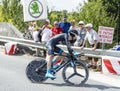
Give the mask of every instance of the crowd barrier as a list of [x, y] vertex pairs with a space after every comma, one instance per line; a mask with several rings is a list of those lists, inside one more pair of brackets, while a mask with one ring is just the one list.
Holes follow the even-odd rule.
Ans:
[[[106, 56], [107, 56], [107, 59], [110, 60], [115, 61], [112, 59], [116, 59], [116, 58], [120, 60], [120, 51], [109, 50], [97, 49], [94, 51], [93, 52], [91, 48], [85, 48], [82, 50], [81, 51], [79, 47], [76, 47], [72, 46], [73, 50], [79, 53], [82, 52], [83, 52], [85, 56], [90, 57], [101, 58], [99, 59], [103, 60], [103, 57]], [[30, 47], [36, 47], [34, 48], [45, 50], [46, 48], [43, 44], [39, 42], [35, 42], [32, 40], [26, 40], [21, 38], [17, 38], [2, 36], [0, 36], [0, 41], [5, 42], [15, 42], [21, 45], [24, 45]], [[59, 47], [66, 51], [67, 51], [67, 49], [65, 45], [58, 45]], [[103, 68], [105, 68], [105, 66], [108, 67], [108, 66], [104, 65]], [[119, 65], [117, 69], [120, 68], [120, 65]], [[102, 61], [102, 64], [104, 64], [104, 61]], [[119, 75], [119, 72], [115, 72], [118, 73]], [[115, 58], [110, 58], [113, 57]], [[120, 63], [119, 61], [118, 63]]]
[[[73, 50], [75, 50], [77, 52], [84, 52], [85, 54], [85, 55], [97, 57], [106, 56], [104, 55], [109, 56], [116, 57], [120, 57], [120, 51], [109, 50], [97, 49], [94, 51], [93, 52], [91, 48], [85, 48], [82, 50], [81, 51], [79, 47], [76, 47], [72, 46]], [[5, 42], [15, 42], [22, 45], [33, 47], [41, 49], [46, 49], [45, 45], [39, 42], [35, 42], [32, 40], [27, 40], [20, 38], [8, 37], [4, 36], [0, 36], [0, 41]], [[65, 45], [57, 45], [60, 47], [64, 50], [67, 51], [67, 49]]]
[[105, 73], [117, 74], [120, 75], [120, 57], [114, 57], [106, 56], [102, 56], [102, 72]]

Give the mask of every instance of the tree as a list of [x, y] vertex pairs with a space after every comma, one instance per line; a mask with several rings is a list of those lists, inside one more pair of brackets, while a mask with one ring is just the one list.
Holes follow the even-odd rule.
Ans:
[[103, 4], [106, 9], [107, 14], [108, 16], [112, 16], [112, 17], [115, 21], [115, 27], [114, 40], [116, 42], [120, 42], [120, 0], [115, 1], [117, 0], [103, 0], [102, 2]]
[[[79, 20], [82, 20], [86, 23], [92, 23], [93, 24], [93, 28], [97, 31], [98, 31], [98, 27], [101, 26], [113, 27], [114, 29], [116, 26], [116, 22], [115, 24], [116, 20], [112, 15], [110, 15], [112, 16], [108, 15], [108, 13], [105, 6], [104, 6], [102, 1], [104, 0], [91, 0], [87, 3], [85, 3], [85, 5], [80, 9], [78, 9], [80, 13], [79, 14]], [[113, 45], [109, 45], [112, 46], [115, 44], [113, 42]]]
[[97, 31], [99, 26], [103, 26], [114, 27], [115, 26], [114, 22], [115, 23], [113, 18], [107, 16], [107, 11], [106, 13], [105, 9], [102, 4], [102, 0], [92, 0], [95, 1], [97, 2], [92, 2], [93, 1], [91, 0], [91, 2], [86, 3], [85, 4], [83, 8], [81, 8], [79, 12], [80, 12], [79, 15], [79, 19], [84, 21], [86, 23], [92, 23], [95, 29], [96, 29]]
[[[107, 22], [112, 24], [110, 26], [115, 28], [114, 37], [114, 41], [115, 43], [120, 42], [120, 12], [119, 14], [120, 10], [120, 0], [115, 1], [117, 0], [101, 0], [101, 2], [102, 6], [99, 7], [103, 7], [104, 11], [105, 13], [106, 11], [106, 17], [108, 17], [108, 20], [106, 20], [110, 22]], [[89, 0], [89, 3], [94, 3], [96, 1], [100, 1], [98, 0]], [[106, 25], [109, 26], [109, 24]], [[111, 23], [112, 22], [114, 23]]]
[[56, 21], [61, 21], [63, 17], [64, 16], [68, 16], [69, 18], [68, 13], [66, 10], [61, 10], [63, 11], [50, 11], [52, 12], [48, 13], [48, 17], [51, 21], [51, 24], [55, 23], [54, 22], [54, 21], [58, 20]]
[[24, 23], [23, 20], [23, 7], [20, 2], [20, 0], [2, 0], [2, 4], [0, 5], [1, 7], [1, 11], [0, 11], [2, 15], [2, 17], [0, 19], [2, 19], [2, 22], [7, 22], [11, 23], [16, 26], [19, 30], [23, 30], [23, 28], [27, 26], [27, 23]]

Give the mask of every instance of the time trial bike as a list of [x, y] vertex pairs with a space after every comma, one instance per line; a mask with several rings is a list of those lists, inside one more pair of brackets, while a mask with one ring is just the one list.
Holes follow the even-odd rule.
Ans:
[[[64, 57], [64, 59], [60, 64], [58, 67], [54, 68], [53, 69], [53, 64], [51, 70], [51, 71], [54, 76], [58, 71], [60, 71], [62, 68], [62, 77], [64, 81], [70, 85], [74, 85], [79, 86], [85, 84], [85, 83], [88, 79], [89, 75], [89, 71], [87, 66], [86, 65], [83, 61], [83, 60], [80, 59], [80, 56], [85, 55], [82, 53], [75, 53], [72, 49], [72, 52], [69, 48], [69, 52], [64, 55], [62, 54], [56, 54], [56, 56], [60, 56]], [[38, 83], [42, 83], [48, 79], [48, 78], [45, 77], [45, 76], [47, 69], [47, 61], [44, 59], [38, 58], [32, 61], [27, 65], [26, 72], [27, 77], [31, 82]], [[60, 63], [58, 62], [56, 61], [56, 63]]]

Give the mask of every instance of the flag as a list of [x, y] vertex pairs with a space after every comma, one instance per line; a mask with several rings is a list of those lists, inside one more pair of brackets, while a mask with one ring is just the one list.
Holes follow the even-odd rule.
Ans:
[[46, 19], [47, 17], [47, 5], [45, 0], [22, 0], [23, 7], [24, 19], [25, 22], [30, 21], [34, 21], [42, 19]]

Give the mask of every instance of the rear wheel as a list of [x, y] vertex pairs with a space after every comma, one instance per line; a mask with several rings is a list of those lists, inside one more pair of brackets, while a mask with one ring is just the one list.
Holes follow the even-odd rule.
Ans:
[[[29, 80], [35, 83], [40, 83], [46, 80], [48, 78], [45, 78], [46, 70], [47, 69], [46, 65], [46, 61], [43, 59], [38, 58], [29, 63], [26, 69], [26, 74]], [[39, 69], [38, 70], [38, 68], [39, 68]]]
[[82, 85], [87, 81], [89, 76], [89, 72], [87, 67], [83, 62], [79, 61], [73, 63], [71, 62], [64, 67], [62, 73], [62, 74], [64, 81], [71, 85], [75, 85], [78, 86]]

